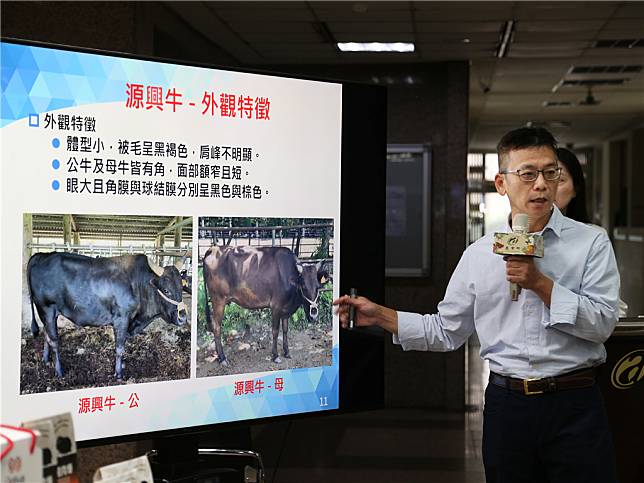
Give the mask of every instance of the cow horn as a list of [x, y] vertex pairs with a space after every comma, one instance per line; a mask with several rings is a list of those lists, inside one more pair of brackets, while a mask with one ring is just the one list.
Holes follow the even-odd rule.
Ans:
[[175, 262], [174, 266], [179, 270], [180, 270], [188, 256], [188, 251], [186, 251], [184, 255], [179, 261]]
[[149, 257], [148, 259], [148, 263], [151, 270], [154, 271], [155, 274], [159, 276], [159, 277], [163, 275], [163, 273], [164, 269], [151, 261]]
[[297, 267], [298, 273], [301, 275], [303, 271], [303, 267], [301, 263], [297, 263], [296, 265]]

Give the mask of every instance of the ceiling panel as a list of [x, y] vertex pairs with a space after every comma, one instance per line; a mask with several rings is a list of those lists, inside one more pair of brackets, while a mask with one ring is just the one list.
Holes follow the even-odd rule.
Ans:
[[[597, 35], [597, 39], [629, 39], [639, 38], [643, 37], [640, 30], [636, 29], [618, 29], [620, 30], [610, 29], [606, 28], [601, 30]], [[644, 23], [644, 17], [640, 20]]]
[[415, 42], [415, 37], [412, 31], [407, 32], [368, 32], [368, 39], [362, 33], [360, 37], [356, 37], [356, 34], [352, 32], [343, 33], [333, 32], [335, 39], [339, 42], [346, 42], [365, 41], [365, 39], [371, 42]]
[[470, 31], [466, 32], [430, 32], [421, 31], [417, 32], [418, 41], [435, 41], [456, 42], [460, 42], [465, 38], [469, 39], [471, 43], [484, 42], [497, 42], [499, 38], [499, 32], [474, 32]]
[[614, 13], [618, 6], [618, 2], [545, 2], [534, 1], [530, 2], [516, 2], [515, 12], [518, 19], [547, 20], [547, 21], [558, 20], [567, 20], [604, 19], [609, 17]]
[[447, 55], [452, 55], [456, 59], [466, 59], [471, 54], [479, 53], [483, 52], [492, 57], [496, 47], [496, 43], [480, 43], [470, 44], [459, 43], [455, 44], [435, 43], [419, 43], [418, 46], [420, 50], [424, 52], [429, 51], [433, 51]]
[[553, 59], [552, 61], [535, 63], [534, 61], [523, 59], [509, 59], [505, 58], [498, 61], [495, 71], [497, 76], [507, 76], [520, 77], [548, 75], [555, 72], [565, 73], [573, 62], [574, 58], [564, 59]]
[[531, 20], [522, 20], [516, 23], [516, 32], [533, 32], [552, 33], [576, 31], [581, 31], [598, 30], [604, 25], [605, 21], [603, 20], [587, 20], [583, 21], [579, 20], [555, 21]]
[[533, 51], [535, 52], [540, 51], [546, 53], [556, 51], [570, 52], [570, 56], [576, 56], [575, 51], [579, 51], [587, 47], [588, 43], [584, 41], [560, 41], [562, 42], [542, 43], [512, 42], [509, 48], [511, 52], [518, 51]]
[[249, 22], [236, 21], [234, 22], [228, 22], [228, 26], [236, 32], [240, 34], [251, 33], [259, 33], [274, 32], [281, 35], [283, 33], [301, 33], [314, 32], [311, 22], [265, 22], [257, 21]]
[[570, 55], [577, 56], [581, 54], [582, 50], [565, 51], [553, 50], [548, 50], [544, 49], [540, 51], [523, 50], [519, 49], [517, 50], [511, 50], [508, 55], [508, 57], [513, 58], [524, 58], [545, 59], [566, 58], [570, 56]]
[[494, 78], [493, 82], [491, 86], [492, 91], [507, 93], [530, 92], [545, 96], [551, 95], [551, 90], [553, 86], [560, 79], [556, 76], [543, 76], [539, 77], [533, 76], [533, 77], [517, 79], [517, 77], [506, 77]]
[[[459, 22], [482, 21], [504, 21], [508, 19], [513, 18], [512, 13], [511, 5], [494, 8], [487, 7], [482, 3], [467, 7], [461, 4], [461, 9], [454, 9], [453, 6], [442, 8], [429, 8], [424, 10], [420, 7], [414, 12], [414, 16], [417, 21], [446, 21]], [[422, 2], [414, 5], [422, 5]]]
[[[273, 10], [292, 9], [297, 5], [306, 5], [306, 2], [276, 1], [271, 1], [269, 6], [267, 1], [244, 1], [240, 2], [230, 1], [209, 1], [208, 4], [209, 4], [218, 11], [229, 10], [234, 10], [245, 9], [251, 12], [268, 7]], [[172, 2], [180, 4], [186, 2]]]
[[271, 32], [248, 32], [243, 34], [244, 39], [252, 44], [258, 43], [257, 44], [269, 42], [285, 42], [302, 43], [306, 42], [311, 43], [318, 43], [322, 40], [319, 34], [312, 28], [307, 32], [292, 32], [288, 33], [284, 32], [277, 33]]
[[541, 32], [523, 31], [515, 31], [513, 38], [513, 43], [522, 42], [537, 42], [547, 44], [572, 41], [587, 41], [589, 47], [596, 36], [598, 31], [594, 30], [588, 30], [586, 31], [580, 31], [560, 32], [555, 36], [545, 35]]
[[266, 43], [256, 46], [257, 50], [263, 54], [269, 53], [272, 54], [280, 53], [286, 55], [292, 52], [298, 54], [304, 52], [304, 53], [308, 52], [312, 55], [327, 54], [334, 54], [338, 53], [335, 45], [329, 44], [307, 44], [303, 43], [299, 44], [279, 43]]
[[419, 33], [426, 32], [445, 32], [449, 33], [454, 32], [459, 32], [468, 33], [472, 32], [476, 33], [481, 32], [489, 32], [498, 33], [502, 26], [502, 22], [494, 21], [488, 22], [470, 21], [468, 22], [416, 22], [417, 30]]
[[[371, 32], [377, 33], [398, 32], [412, 32], [413, 28], [411, 22], [339, 22], [336, 21], [332, 22], [326, 22], [332, 33], [354, 33], [358, 36], [363, 34], [367, 34]], [[359, 41], [363, 39], [357, 38], [356, 41]]]
[[633, 49], [623, 48], [597, 49], [588, 48], [579, 56], [585, 58], [596, 58], [594, 59], [603, 58], [601, 59], [610, 58], [626, 58], [631, 59], [628, 63], [642, 63], [644, 60], [644, 48], [631, 48]]
[[496, 15], [508, 15], [514, 10], [514, 2], [500, 1], [495, 2], [467, 1], [459, 2], [457, 6], [453, 1], [434, 2], [428, 1], [418, 1], [413, 3], [414, 9], [419, 13], [431, 12], [458, 20], [458, 15], [467, 15], [467, 12], [486, 12]]
[[269, 6], [265, 6], [252, 11], [244, 8], [220, 10], [216, 10], [217, 14], [223, 19], [228, 22], [236, 24], [247, 22], [254, 23], [263, 22], [261, 23], [272, 22], [308, 22], [315, 21], [315, 17], [307, 7], [284, 9], [275, 10]]
[[637, 2], [621, 2], [612, 17], [615, 18], [644, 18], [644, 2], [639, 1]]
[[344, 9], [339, 11], [318, 6], [314, 1], [311, 5], [313, 11], [320, 21], [333, 22], [384, 22], [388, 21], [395, 22], [409, 22], [413, 19], [411, 12], [407, 6], [401, 3], [397, 8], [381, 9], [371, 9], [363, 13], [357, 13], [353, 11]]
[[[621, 86], [593, 87], [593, 95], [602, 101], [600, 105], [584, 107], [576, 104], [588, 94], [586, 86], [560, 87], [554, 94], [551, 89], [563, 79], [581, 78], [591, 80], [599, 77], [585, 75], [581, 77], [568, 74], [572, 65], [605, 64], [644, 64], [644, 49], [595, 49], [591, 46], [596, 39], [644, 38], [644, 2], [577, 2], [557, 1], [545, 2], [511, 1], [489, 2], [427, 2], [423, 1], [351, 2], [233, 2], [168, 2], [171, 8], [186, 22], [232, 56], [249, 65], [276, 64], [380, 64], [378, 68], [386, 76], [386, 64], [470, 60], [470, 110], [472, 147], [492, 146], [503, 133], [528, 121], [565, 120], [573, 124], [569, 129], [556, 128], [557, 135], [576, 144], [593, 141], [606, 134], [606, 125], [618, 131], [636, 120], [644, 123], [644, 74], [630, 74], [628, 82]], [[324, 22], [337, 41], [417, 41], [417, 52], [408, 54], [386, 53], [341, 53], [315, 28], [315, 22]], [[507, 58], [497, 59], [494, 55], [505, 20], [517, 19]], [[542, 105], [545, 100], [574, 102], [570, 108], [547, 108]]]
[[[622, 18], [610, 20], [605, 24], [605, 28], [610, 30], [637, 32], [639, 36], [644, 36], [644, 23], [641, 18]], [[625, 38], [621, 36], [617, 38]]]

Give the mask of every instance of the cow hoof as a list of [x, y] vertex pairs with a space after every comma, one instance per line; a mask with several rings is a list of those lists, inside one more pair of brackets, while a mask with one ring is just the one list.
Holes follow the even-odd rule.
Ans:
[[228, 367], [228, 365], [229, 365], [227, 360], [224, 360], [220, 362], [220, 365], [224, 367]]
[[291, 359], [291, 355], [289, 353], [285, 353], [284, 356], [285, 358], [290, 359]]
[[274, 359], [273, 357], [273, 362], [277, 364], [280, 364], [282, 361], [280, 357], [275, 357]]

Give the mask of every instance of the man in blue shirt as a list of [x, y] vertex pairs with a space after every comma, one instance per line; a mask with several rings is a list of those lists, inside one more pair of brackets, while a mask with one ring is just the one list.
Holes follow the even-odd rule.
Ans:
[[[612, 443], [602, 398], [595, 381], [595, 368], [606, 360], [606, 353], [603, 343], [611, 334], [618, 319], [619, 277], [612, 247], [606, 233], [563, 216], [554, 203], [560, 172], [556, 156], [556, 140], [544, 128], [521, 128], [505, 134], [497, 146], [500, 170], [495, 179], [496, 192], [508, 196], [512, 212], [506, 232], [512, 231], [510, 224], [514, 214], [523, 213], [529, 216], [529, 232], [544, 236], [545, 255], [542, 259], [517, 256], [500, 257], [492, 252], [493, 234], [486, 235], [466, 249], [449, 282], [444, 299], [439, 303], [437, 313], [424, 315], [394, 311], [361, 297], [353, 299], [343, 296], [335, 301], [342, 325], [347, 327], [349, 306], [354, 306], [357, 326], [377, 325], [393, 333], [393, 340], [405, 350], [448, 351], [458, 349], [475, 330], [481, 343], [481, 357], [489, 361], [491, 372], [485, 398], [483, 444], [483, 456], [487, 483], [611, 483], [617, 481]], [[518, 301], [512, 302], [508, 288], [509, 281], [523, 287]]]

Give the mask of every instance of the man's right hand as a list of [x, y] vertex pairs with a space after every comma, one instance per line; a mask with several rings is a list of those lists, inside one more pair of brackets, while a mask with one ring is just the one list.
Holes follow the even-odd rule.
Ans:
[[393, 333], [397, 333], [397, 313], [391, 309], [377, 304], [364, 297], [360, 297], [353, 298], [348, 295], [344, 295], [332, 302], [336, 307], [335, 312], [339, 317], [342, 327], [347, 328], [349, 324], [349, 306], [355, 307], [355, 316], [354, 323], [356, 327], [361, 326], [379, 326]]

